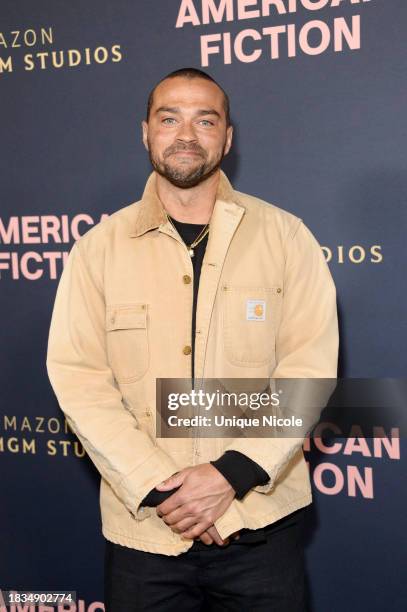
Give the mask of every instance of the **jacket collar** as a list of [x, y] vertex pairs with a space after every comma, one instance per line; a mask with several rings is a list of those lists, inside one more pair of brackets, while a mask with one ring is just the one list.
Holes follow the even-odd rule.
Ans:
[[[140, 203], [138, 205], [138, 214], [134, 224], [130, 233], [130, 237], [137, 237], [152, 229], [154, 229], [167, 222], [166, 212], [156, 192], [156, 173], [154, 170], [147, 179]], [[220, 168], [220, 177], [216, 197], [216, 201], [221, 201], [235, 204], [238, 200], [237, 196], [230, 182], [223, 171]]]

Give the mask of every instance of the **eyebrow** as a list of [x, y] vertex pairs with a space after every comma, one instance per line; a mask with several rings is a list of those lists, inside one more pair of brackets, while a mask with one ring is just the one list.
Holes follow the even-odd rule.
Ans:
[[[213, 109], [199, 109], [196, 113], [197, 116], [208, 115], [214, 115], [220, 118], [221, 118], [221, 116], [217, 110]], [[180, 111], [179, 107], [174, 107], [160, 106], [156, 111], [156, 113], [163, 112], [167, 112], [176, 114], [180, 112]]]

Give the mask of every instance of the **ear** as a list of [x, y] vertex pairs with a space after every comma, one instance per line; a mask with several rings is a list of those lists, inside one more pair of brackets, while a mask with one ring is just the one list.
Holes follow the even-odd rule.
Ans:
[[229, 125], [226, 132], [226, 142], [224, 154], [225, 155], [228, 153], [230, 149], [232, 144], [233, 134], [233, 126]]
[[148, 124], [144, 119], [141, 123], [142, 131], [142, 140], [145, 147], [148, 152], [148, 143], [147, 138], [148, 128]]

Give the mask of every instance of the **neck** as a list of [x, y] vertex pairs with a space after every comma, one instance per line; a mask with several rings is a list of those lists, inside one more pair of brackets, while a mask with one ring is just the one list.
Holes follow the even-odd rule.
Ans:
[[156, 188], [157, 194], [166, 210], [170, 216], [179, 221], [187, 223], [206, 224], [209, 222], [216, 199], [216, 195], [220, 177], [220, 171], [218, 171], [194, 187], [186, 189], [179, 188], [174, 185], [164, 177], [156, 172]]

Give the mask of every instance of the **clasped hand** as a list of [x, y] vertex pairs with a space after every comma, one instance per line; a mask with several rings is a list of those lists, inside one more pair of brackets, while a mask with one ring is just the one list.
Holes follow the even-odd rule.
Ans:
[[227, 509], [233, 500], [236, 492], [223, 475], [210, 462], [182, 469], [155, 487], [159, 491], [167, 491], [180, 486], [177, 491], [156, 507], [156, 512], [171, 529], [185, 538], [192, 539], [199, 538], [206, 544], [210, 544], [214, 541], [221, 546], [227, 544], [229, 540], [223, 540], [213, 524]]

